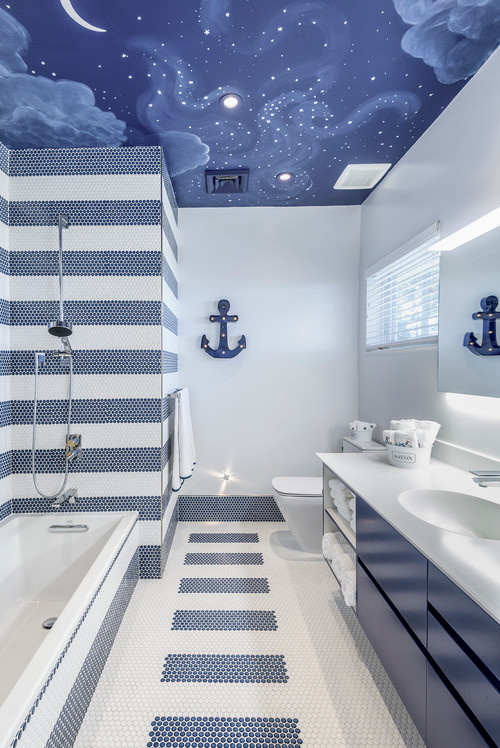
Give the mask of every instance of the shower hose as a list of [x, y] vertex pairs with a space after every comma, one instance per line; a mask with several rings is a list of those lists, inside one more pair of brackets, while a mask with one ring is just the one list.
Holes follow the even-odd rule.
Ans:
[[[35, 460], [36, 446], [37, 417], [38, 395], [39, 355], [35, 352], [35, 374], [34, 397], [33, 427], [32, 444], [32, 474], [34, 485], [37, 491], [43, 498], [50, 499], [55, 499], [63, 492], [66, 486], [68, 477], [69, 460], [66, 456], [65, 471], [63, 482], [59, 490], [53, 494], [46, 494], [41, 491], [37, 483]], [[73, 373], [72, 364], [72, 358], [69, 356], [69, 383], [67, 428], [66, 439], [66, 445], [69, 439], [71, 427], [72, 391], [72, 377]]]

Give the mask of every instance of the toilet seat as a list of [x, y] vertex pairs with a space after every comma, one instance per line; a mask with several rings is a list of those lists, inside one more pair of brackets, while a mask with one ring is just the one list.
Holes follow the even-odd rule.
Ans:
[[277, 493], [284, 496], [322, 497], [323, 485], [323, 479], [319, 477], [276, 477], [272, 479], [272, 486]]

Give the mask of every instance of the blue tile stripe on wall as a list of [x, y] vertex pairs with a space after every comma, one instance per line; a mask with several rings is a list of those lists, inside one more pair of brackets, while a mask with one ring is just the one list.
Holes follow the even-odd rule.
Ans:
[[9, 254], [6, 249], [0, 246], [0, 273], [5, 275], [9, 275]]
[[12, 502], [9, 500], [0, 506], [0, 521], [1, 521], [11, 514], [13, 510], [12, 507]]
[[176, 278], [173, 272], [164, 255], [162, 255], [162, 259], [163, 263], [162, 267], [163, 277], [164, 281], [174, 294], [177, 299], [178, 297], [178, 283]]
[[166, 240], [171, 249], [174, 256], [177, 261], [178, 259], [178, 246], [174, 235], [169, 221], [164, 210], [162, 212], [162, 225]]
[[269, 584], [267, 578], [250, 577], [246, 578], [220, 577], [189, 577], [181, 579], [178, 593], [201, 594], [225, 594], [229, 593], [240, 594], [261, 594], [270, 592]]
[[183, 748], [204, 748], [208, 745], [212, 748], [241, 748], [269, 746], [300, 746], [303, 742], [299, 736], [298, 720], [294, 718], [266, 717], [210, 717], [156, 716], [151, 723], [149, 734], [150, 739], [146, 744], [147, 748], [159, 746], [183, 746]]
[[[159, 276], [161, 272], [161, 253], [154, 251], [84, 251], [74, 250], [70, 252], [63, 252], [64, 276]], [[58, 264], [56, 252], [36, 251], [23, 251], [10, 251], [10, 276], [58, 276]]]
[[167, 351], [162, 351], [162, 373], [174, 373], [178, 371], [178, 355], [175, 353]]
[[169, 174], [163, 151], [162, 149], [162, 180], [165, 190], [167, 196], [173, 213], [176, 224], [178, 223], [178, 207], [176, 198], [172, 183]]
[[70, 218], [70, 225], [84, 225], [88, 226], [111, 225], [159, 225], [161, 220], [161, 202], [157, 200], [70, 200], [66, 201], [10, 201], [9, 206], [9, 226], [57, 226], [57, 218], [60, 213], [67, 214]]
[[[110, 447], [106, 448], [90, 448], [84, 449], [81, 459], [70, 464], [69, 473], [96, 472], [148, 472], [161, 470], [161, 449], [157, 447], [127, 447], [119, 448]], [[59, 449], [36, 450], [35, 460], [38, 473], [44, 474], [51, 473], [62, 473], [65, 466], [64, 452]], [[12, 453], [12, 474], [29, 473], [31, 469], [31, 450], [15, 449]]]
[[169, 654], [165, 659], [161, 682], [203, 682], [256, 683], [286, 683], [288, 678], [283, 655], [266, 655], [174, 654]]
[[[71, 505], [66, 503], [58, 509], [58, 514], [69, 514], [81, 512], [114, 512], [137, 511], [139, 521], [161, 521], [161, 505], [160, 496], [121, 496], [117, 497], [109, 496], [98, 496], [91, 497], [79, 496], [77, 504]], [[41, 498], [13, 498], [12, 503], [12, 511], [19, 514], [32, 513], [44, 513], [52, 511], [51, 506], [53, 500]]]
[[8, 175], [10, 170], [9, 167], [10, 166], [9, 161], [9, 151], [0, 141], [0, 171]]
[[283, 518], [273, 496], [179, 496], [179, 521], [195, 521], [240, 522], [245, 521], [284, 522]]
[[[151, 326], [161, 324], [161, 301], [108, 301], [96, 300], [94, 301], [65, 301], [65, 312], [74, 325], [128, 325]], [[57, 318], [58, 308], [58, 301], [12, 301], [10, 305], [10, 324], [27, 326], [40, 325], [46, 326], [48, 321]], [[2, 308], [2, 318], [4, 313]]]
[[0, 403], [0, 427], [3, 427], [11, 425], [11, 404], [8, 400]]
[[7, 451], [9, 452], [0, 453], [0, 480], [12, 474], [12, 451]]
[[[72, 424], [97, 423], [159, 423], [161, 415], [161, 400], [156, 398], [142, 399], [78, 399], [72, 401]], [[0, 425], [4, 425], [4, 420], [8, 418], [13, 425], [30, 425], [33, 421], [33, 402], [26, 400], [15, 400], [0, 405]], [[68, 401], [62, 400], [39, 400], [37, 410], [37, 424], [46, 424], [67, 423]]]
[[175, 314], [171, 311], [167, 305], [163, 301], [163, 307], [162, 305], [163, 313], [163, 326], [170, 331], [176, 335], [178, 335], [178, 319]]
[[275, 631], [278, 627], [274, 611], [246, 610], [178, 610], [174, 612], [171, 630], [208, 630], [212, 631], [219, 630], [258, 630]]
[[173, 398], [167, 396], [163, 398], [162, 413], [162, 417], [163, 421], [167, 420], [174, 412], [175, 403]]
[[10, 175], [15, 177], [38, 176], [76, 175], [149, 174], [160, 174], [161, 168], [161, 156], [159, 147], [139, 147], [130, 148], [92, 148], [24, 150], [10, 150]]
[[[134, 349], [122, 350], [77, 350], [74, 355], [73, 362], [73, 370], [75, 374], [96, 375], [110, 374], [139, 375], [148, 374], [155, 375], [161, 373], [162, 351], [155, 349], [138, 350]], [[35, 351], [0, 351], [0, 375], [34, 375], [35, 370], [34, 357]], [[67, 372], [62, 368], [54, 351], [48, 351], [46, 361], [39, 375], [62, 375], [67, 376]], [[177, 370], [177, 356], [175, 356], [175, 370]]]
[[8, 225], [9, 221], [9, 203], [4, 197], [0, 195], [0, 222], [4, 223], [4, 224]]

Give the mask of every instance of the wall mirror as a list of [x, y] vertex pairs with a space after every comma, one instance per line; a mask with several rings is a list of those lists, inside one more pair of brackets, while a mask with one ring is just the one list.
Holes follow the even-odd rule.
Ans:
[[[500, 355], [475, 355], [463, 345], [465, 333], [474, 332], [479, 346], [483, 344], [483, 319], [472, 319], [472, 313], [482, 313], [480, 302], [484, 297], [495, 296], [500, 300], [500, 226], [465, 243], [451, 251], [442, 253], [440, 259], [440, 274], [438, 391], [500, 397]], [[495, 320], [493, 315], [491, 330], [496, 330], [496, 340], [500, 342], [500, 320]]]

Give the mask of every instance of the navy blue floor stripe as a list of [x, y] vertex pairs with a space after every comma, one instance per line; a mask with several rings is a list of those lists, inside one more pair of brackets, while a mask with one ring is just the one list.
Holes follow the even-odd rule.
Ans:
[[283, 655], [223, 655], [201, 654], [169, 654], [165, 659], [161, 682], [200, 682], [213, 683], [217, 682], [232, 683], [286, 683], [288, 678]]
[[181, 593], [199, 593], [203, 594], [210, 593], [270, 593], [269, 584], [267, 578], [198, 578], [182, 578], [178, 592]]
[[274, 611], [261, 611], [249, 610], [245, 611], [219, 610], [177, 610], [174, 614], [172, 625], [172, 630], [258, 630], [276, 631], [278, 627]]
[[210, 717], [157, 717], [151, 723], [151, 729], [149, 733], [150, 741], [146, 744], [148, 748], [155, 746], [182, 746], [186, 748], [216, 748], [237, 748], [241, 746], [258, 748], [262, 746], [298, 746], [302, 744], [297, 719], [288, 718]]
[[259, 538], [257, 533], [191, 533], [188, 542], [193, 543], [255, 543], [259, 543]]
[[184, 565], [263, 565], [263, 557], [261, 553], [186, 553]]

